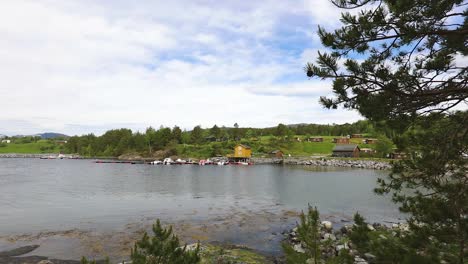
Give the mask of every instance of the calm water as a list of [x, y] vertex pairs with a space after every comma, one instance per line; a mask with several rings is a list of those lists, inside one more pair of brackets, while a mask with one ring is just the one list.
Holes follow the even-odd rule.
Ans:
[[300, 210], [306, 208], [307, 204], [317, 205], [323, 214], [336, 214], [351, 215], [357, 210], [372, 221], [393, 220], [399, 217], [396, 207], [387, 198], [374, 195], [372, 190], [375, 186], [377, 177], [384, 177], [386, 172], [359, 169], [283, 167], [270, 165], [242, 166], [160, 166], [117, 164], [96, 164], [88, 160], [0, 159], [0, 235], [8, 234], [84, 227], [109, 228], [147, 217], [157, 217], [177, 219], [198, 219], [231, 212], [236, 210], [250, 212], [265, 210]]

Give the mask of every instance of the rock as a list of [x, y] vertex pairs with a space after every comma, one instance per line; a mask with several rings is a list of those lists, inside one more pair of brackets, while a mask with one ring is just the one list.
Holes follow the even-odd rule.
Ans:
[[25, 246], [14, 249], [8, 251], [4, 251], [0, 252], [0, 257], [13, 257], [18, 256], [31, 252], [39, 247], [39, 245], [28, 245], [30, 246]]
[[365, 253], [364, 256], [365, 259], [372, 262], [372, 261], [376, 259], [376, 256], [370, 253]]
[[42, 260], [37, 263], [38, 264], [55, 264], [51, 261], [47, 260]]
[[323, 227], [327, 230], [332, 230], [333, 224], [332, 226], [332, 222], [328, 221], [322, 221], [322, 223], [321, 223]]
[[379, 238], [386, 240], [387, 238], [385, 235], [381, 234], [380, 233]]
[[375, 230], [374, 226], [373, 226], [369, 224], [368, 223], [367, 228], [371, 231], [375, 231]]
[[293, 249], [297, 252], [301, 253], [305, 253], [305, 251], [303, 247], [302, 248], [301, 244], [297, 244], [293, 246]]
[[186, 250], [188, 251], [192, 251], [196, 249], [198, 245], [199, 247], [200, 245], [200, 249], [201, 249], [201, 245], [198, 244], [200, 243], [195, 243], [187, 245], [186, 246]]
[[395, 223], [393, 224], [392, 225], [393, 230], [394, 229], [398, 229], [399, 227], [399, 225]]
[[346, 226], [342, 226], [344, 227], [341, 227], [340, 232], [344, 235], [348, 233], [348, 228]]
[[358, 264], [367, 264], [369, 263], [365, 260], [357, 256], [354, 258], [355, 263]]
[[327, 240], [335, 241], [336, 239], [335, 235], [329, 233], [325, 233], [327, 234], [324, 234], [324, 239]]
[[346, 244], [341, 244], [336, 246], [335, 248], [337, 252], [339, 252], [344, 249], [349, 249], [348, 245], [345, 243]]

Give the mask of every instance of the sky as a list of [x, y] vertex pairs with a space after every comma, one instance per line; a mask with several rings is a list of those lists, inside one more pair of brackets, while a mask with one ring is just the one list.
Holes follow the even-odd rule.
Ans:
[[314, 61], [321, 46], [316, 31], [319, 24], [328, 29], [339, 28], [340, 11], [327, 0], [310, 0], [214, 1], [202, 0], [172, 1], [142, 0], [138, 1], [108, 0], [4, 0], [0, 5], [0, 135], [31, 134], [54, 131], [72, 135], [91, 133], [100, 134], [109, 129], [126, 127], [138, 131], [144, 131], [146, 127], [179, 126], [189, 130], [198, 124], [203, 127], [230, 126], [237, 122], [241, 127], [270, 127], [278, 124], [317, 123], [326, 124], [352, 122], [363, 119], [356, 111], [324, 109], [318, 102], [320, 96], [331, 94], [331, 82], [307, 78], [303, 69], [306, 62]]

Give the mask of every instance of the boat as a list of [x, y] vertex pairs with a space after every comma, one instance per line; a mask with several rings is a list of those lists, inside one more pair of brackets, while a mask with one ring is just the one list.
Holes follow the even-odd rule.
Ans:
[[170, 165], [174, 163], [174, 161], [170, 158], [166, 158], [163, 160], [163, 164], [166, 165]]
[[158, 160], [156, 160], [149, 163], [152, 165], [159, 165], [163, 164], [163, 162]]

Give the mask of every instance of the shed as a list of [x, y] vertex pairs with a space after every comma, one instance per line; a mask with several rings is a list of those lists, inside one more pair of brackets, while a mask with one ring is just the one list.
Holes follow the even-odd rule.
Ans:
[[352, 133], [351, 138], [363, 138], [363, 134], [353, 134]]
[[271, 157], [279, 158], [283, 158], [284, 153], [280, 150], [274, 150], [269, 153]]
[[350, 143], [350, 139], [347, 137], [341, 137], [339, 138], [335, 138], [333, 139], [333, 143], [340, 144], [348, 144]]
[[334, 147], [332, 156], [335, 157], [359, 157], [359, 154], [360, 150], [357, 144], [339, 144]]

